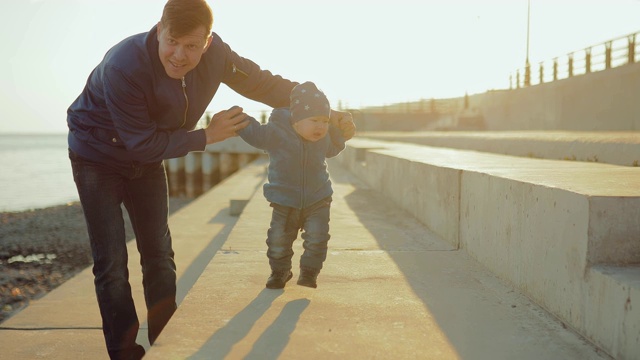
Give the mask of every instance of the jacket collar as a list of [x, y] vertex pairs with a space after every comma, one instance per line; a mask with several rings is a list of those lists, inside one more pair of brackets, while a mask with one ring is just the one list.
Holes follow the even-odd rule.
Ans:
[[159, 57], [159, 43], [157, 37], [157, 25], [154, 25], [147, 34], [145, 38], [145, 43], [149, 58], [151, 59], [151, 63], [154, 73], [163, 76], [168, 77], [162, 64]]

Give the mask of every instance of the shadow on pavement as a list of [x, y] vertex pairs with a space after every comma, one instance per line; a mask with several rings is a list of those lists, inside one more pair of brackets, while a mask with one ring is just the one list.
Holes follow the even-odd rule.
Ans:
[[188, 358], [189, 360], [206, 359], [224, 359], [229, 353], [235, 344], [244, 338], [249, 332], [254, 325], [264, 314], [270, 307], [275, 299], [283, 294], [284, 290], [278, 290], [262, 289], [255, 299], [229, 321], [226, 325], [215, 332], [204, 344], [199, 351]]

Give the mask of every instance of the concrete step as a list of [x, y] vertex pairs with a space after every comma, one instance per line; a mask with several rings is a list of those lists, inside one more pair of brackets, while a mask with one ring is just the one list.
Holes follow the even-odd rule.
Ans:
[[[540, 305], [600, 345], [611, 336], [602, 329], [623, 326], [617, 319], [605, 316], [610, 309], [602, 308], [588, 312], [584, 305], [591, 300], [585, 275], [593, 265], [623, 265], [640, 263], [640, 187], [640, 169], [606, 164], [533, 159], [463, 150], [359, 139], [353, 139], [339, 159], [349, 170], [372, 187], [389, 198], [455, 247], [463, 248], [472, 256], [504, 280], [511, 283]], [[634, 334], [625, 333], [620, 327], [616, 340], [626, 351], [620, 359], [631, 358], [640, 352], [640, 342]], [[636, 313], [628, 313], [627, 322], [640, 329], [640, 320]], [[601, 346], [608, 352], [617, 348], [613, 342]], [[607, 326], [598, 326], [594, 318], [609, 320]]]
[[420, 132], [374, 132], [358, 133], [359, 137], [378, 140], [413, 143], [422, 145], [469, 150], [524, 157], [557, 160], [568, 160], [588, 162], [594, 162], [636, 167], [640, 165], [640, 132], [625, 131], [621, 132], [519, 131], [422, 131]]
[[608, 345], [611, 353], [615, 359], [632, 359], [640, 354], [632, 341], [624, 341], [635, 336], [635, 345], [640, 341], [640, 291], [640, 264], [635, 265], [623, 266], [597, 265], [590, 268], [587, 275], [588, 291], [587, 301], [585, 305], [586, 311], [594, 314], [596, 316], [583, 319], [594, 323], [584, 325], [584, 329], [600, 329], [596, 332], [585, 335], [595, 340], [596, 345], [601, 346]]

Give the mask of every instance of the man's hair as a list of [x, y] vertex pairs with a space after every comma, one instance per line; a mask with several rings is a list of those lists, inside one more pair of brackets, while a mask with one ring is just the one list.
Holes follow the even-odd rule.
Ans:
[[213, 23], [213, 16], [212, 11], [206, 0], [168, 0], [164, 7], [161, 22], [163, 26], [167, 27], [171, 35], [175, 37], [180, 37], [185, 35], [194, 30], [200, 26], [204, 27], [206, 31], [206, 36], [210, 35]]

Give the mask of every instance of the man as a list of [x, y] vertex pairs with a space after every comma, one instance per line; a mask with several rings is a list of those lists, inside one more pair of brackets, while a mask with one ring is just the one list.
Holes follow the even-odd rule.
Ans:
[[[211, 30], [213, 22], [212, 12], [205, 0], [169, 0], [165, 5], [160, 22], [148, 32], [135, 35], [123, 40], [108, 51], [100, 64], [92, 71], [82, 92], [68, 109], [69, 151], [73, 172], [86, 220], [92, 250], [95, 289], [101, 314], [107, 350], [111, 359], [140, 359], [146, 350], [135, 342], [139, 325], [128, 278], [126, 241], [121, 203], [127, 208], [135, 234], [142, 267], [144, 294], [148, 312], [149, 342], [153, 343], [176, 309], [176, 269], [168, 224], [168, 190], [162, 160], [186, 155], [189, 151], [203, 151], [206, 145], [235, 136], [237, 131], [247, 126], [246, 114], [238, 107], [216, 113], [205, 129], [193, 130], [222, 82], [241, 95], [274, 107], [288, 106], [290, 90], [297, 84], [262, 69], [253, 62], [238, 55]], [[347, 138], [352, 137], [355, 131], [351, 114], [331, 111]]]

